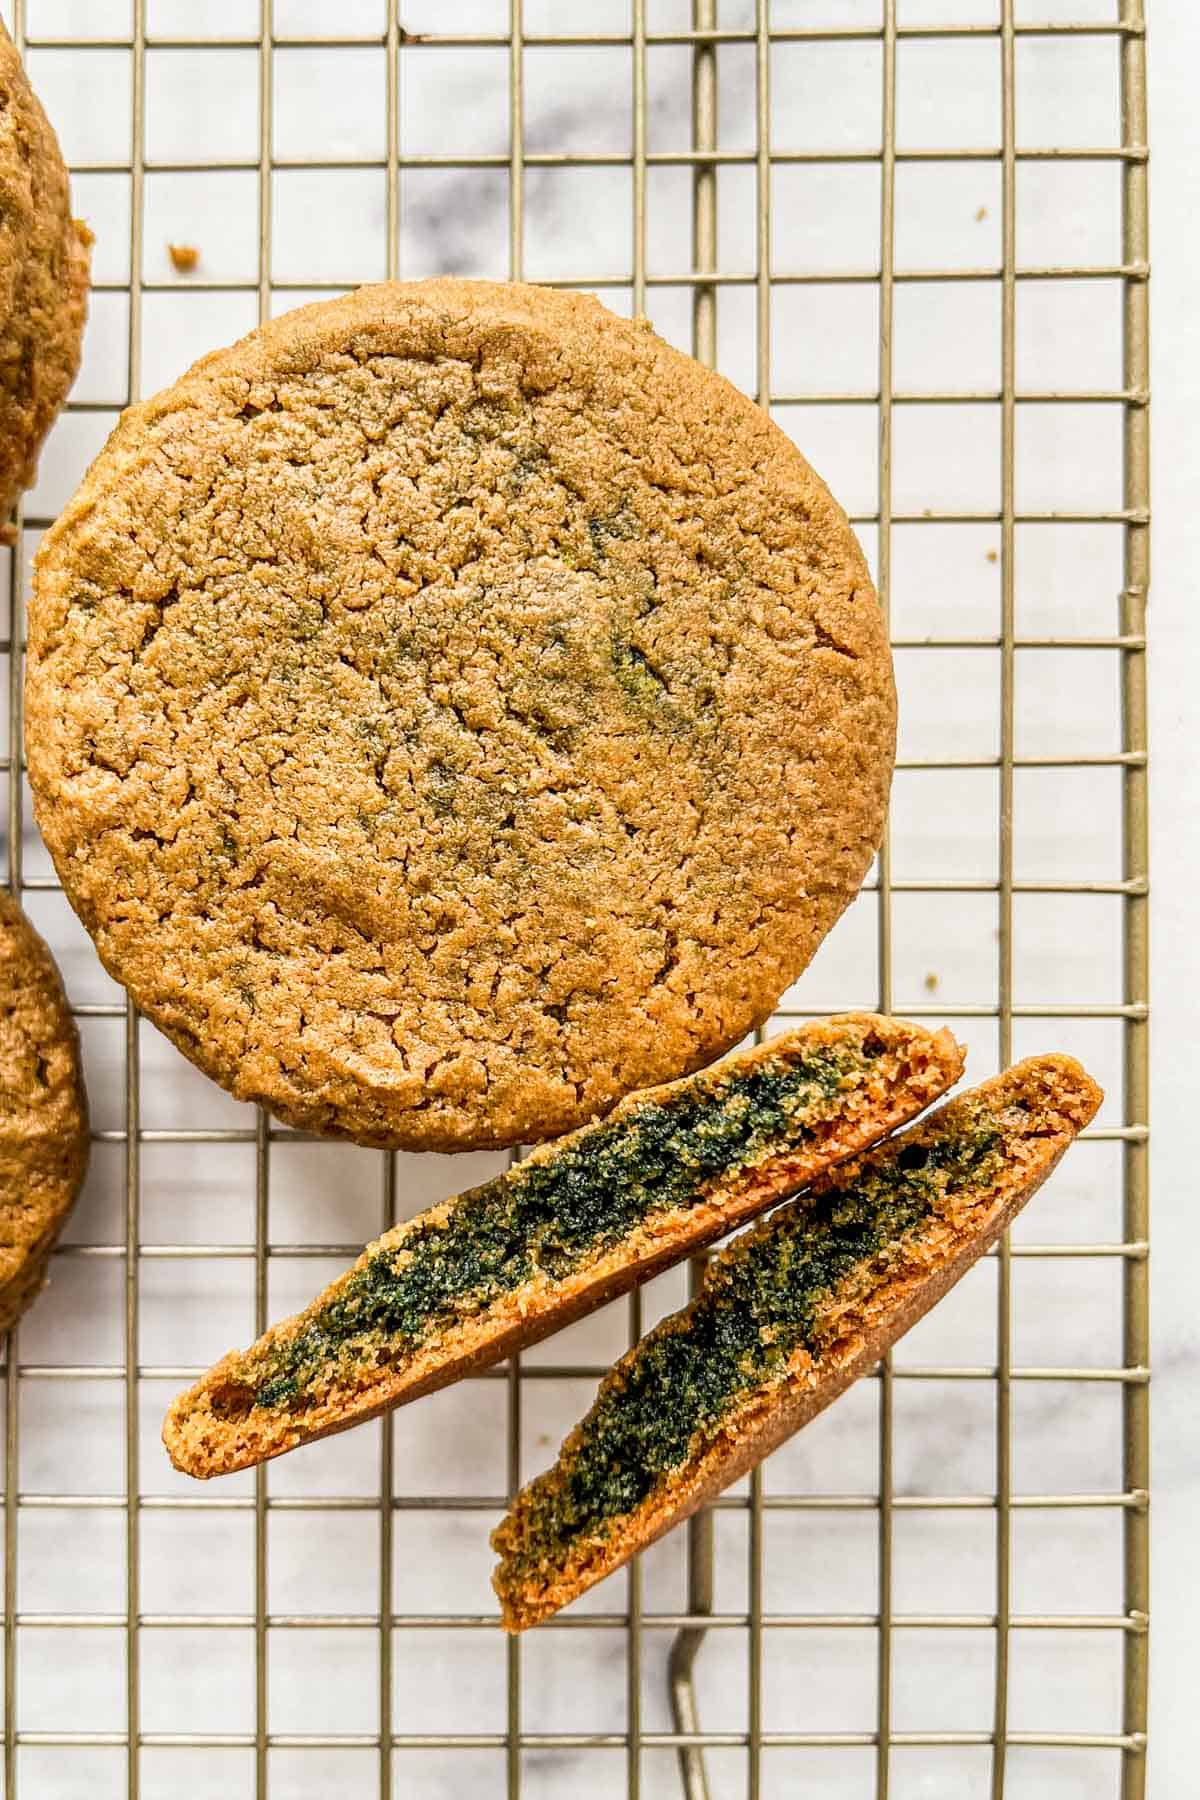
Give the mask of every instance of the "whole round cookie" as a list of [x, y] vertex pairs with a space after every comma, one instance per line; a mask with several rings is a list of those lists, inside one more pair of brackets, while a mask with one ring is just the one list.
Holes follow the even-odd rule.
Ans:
[[89, 1144], [86, 1098], [79, 1064], [78, 1039], [55, 964], [44, 943], [8, 893], [0, 889], [0, 1330], [7, 1330], [42, 1288], [49, 1254], [83, 1181]]
[[863, 559], [842, 511], [785, 436], [734, 387], [591, 299], [533, 288], [449, 280], [377, 287], [297, 310], [198, 364], [174, 388], [128, 412], [40, 551], [31, 608], [26, 740], [39, 822], [67, 891], [110, 969], [150, 1017], [214, 1079], [298, 1126], [393, 1146], [452, 1149], [537, 1140], [568, 1130], [637, 1089], [703, 1065], [766, 1017], [857, 889], [879, 837], [894, 750], [894, 692], [885, 630]]
[[70, 215], [67, 173], [54, 132], [28, 82], [18, 53], [0, 22], [0, 542], [11, 540], [8, 517], [19, 492], [33, 483], [40, 446], [78, 371], [88, 286], [90, 232]]

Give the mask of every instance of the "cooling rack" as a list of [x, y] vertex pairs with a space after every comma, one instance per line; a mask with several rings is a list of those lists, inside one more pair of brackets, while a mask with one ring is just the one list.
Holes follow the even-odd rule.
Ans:
[[[7, 571], [7, 879], [59, 954], [84, 1040], [95, 1123], [93, 1170], [44, 1299], [8, 1341], [5, 1369], [5, 1795], [611, 1795], [1142, 1796], [1145, 1785], [1148, 1461], [1145, 607], [1148, 577], [1146, 121], [1143, 0], [467, 0], [211, 0], [10, 0], [5, 14], [65, 143], [77, 201], [99, 234], [86, 368], [46, 452]], [[494, 1166], [495, 1159], [386, 1156], [307, 1141], [217, 1094], [137, 1018], [71, 918], [32, 823], [21, 765], [22, 600], [35, 544], [125, 403], [268, 314], [358, 281], [441, 269], [578, 286], [636, 313], [753, 392], [827, 475], [855, 518], [892, 624], [904, 722], [889, 833], [865, 891], [771, 1023], [857, 1003], [950, 1022], [968, 1042], [976, 1077], [1035, 1047], [1077, 1050], [1109, 1090], [1098, 1124], [1005, 1243], [870, 1378], [699, 1519], [527, 1640], [504, 1641], [491, 1608], [485, 1535], [515, 1485], [545, 1461], [607, 1361], [684, 1292], [680, 1270], [501, 1369], [359, 1432], [209, 1490], [173, 1475], [156, 1441], [164, 1401], [197, 1368], [309, 1296], [372, 1233]], [[196, 269], [175, 268], [170, 243], [196, 246]]]

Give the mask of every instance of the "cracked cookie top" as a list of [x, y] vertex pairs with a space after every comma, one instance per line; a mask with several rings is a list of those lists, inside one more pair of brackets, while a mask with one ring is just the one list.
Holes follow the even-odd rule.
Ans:
[[732, 386], [588, 298], [525, 287], [445, 280], [376, 287], [290, 313], [195, 366], [174, 388], [127, 413], [41, 550], [31, 605], [26, 739], [39, 823], [69, 895], [108, 966], [150, 1018], [215, 1080], [300, 1127], [403, 1148], [451, 1149], [535, 1141], [575, 1127], [626, 1093], [705, 1064], [766, 1016], [858, 888], [880, 832], [894, 748], [894, 698], [885, 631], [861, 554], [842, 512], [790, 442]]

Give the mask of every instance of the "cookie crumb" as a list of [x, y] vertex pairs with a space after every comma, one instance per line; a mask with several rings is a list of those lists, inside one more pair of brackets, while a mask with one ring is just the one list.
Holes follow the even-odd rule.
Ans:
[[926, 990], [931, 993], [935, 992], [938, 988], [940, 984], [940, 978], [936, 972], [931, 971], [926, 973], [924, 980], [924, 986]]
[[196, 245], [168, 243], [168, 250], [173, 265], [176, 271], [182, 273], [193, 273], [198, 265], [200, 257], [199, 249]]
[[988, 208], [984, 205], [980, 205], [976, 211], [974, 216], [976, 222], [982, 222], [988, 217]]
[[989, 548], [986, 553], [986, 560], [991, 564], [996, 564], [998, 561], [998, 551], [994, 548]]

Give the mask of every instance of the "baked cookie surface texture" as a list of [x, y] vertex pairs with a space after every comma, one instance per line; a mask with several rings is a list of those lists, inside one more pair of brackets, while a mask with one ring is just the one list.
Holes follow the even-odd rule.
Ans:
[[297, 1126], [383, 1145], [446, 1150], [539, 1140], [579, 1126], [628, 1092], [699, 1068], [764, 1020], [858, 888], [880, 834], [894, 751], [894, 693], [886, 633], [862, 557], [842, 511], [785, 436], [734, 387], [588, 298], [517, 286], [444, 280], [377, 287], [292, 312], [199, 364], [172, 389], [128, 412], [42, 547], [31, 606], [26, 738], [39, 822], [65, 887], [107, 965], [152, 1020], [218, 1082]]
[[78, 371], [86, 307], [91, 233], [70, 214], [67, 173], [54, 132], [28, 82], [17, 50], [0, 22], [0, 543], [12, 539], [8, 518], [19, 492], [34, 482], [38, 450]]
[[82, 1183], [88, 1160], [88, 1118], [78, 1054], [78, 1041], [57, 970], [44, 943], [7, 892], [0, 890], [0, 1330], [6, 1330], [34, 1299], [44, 1283], [48, 1256]]

